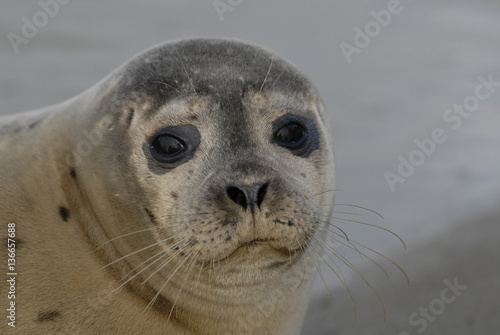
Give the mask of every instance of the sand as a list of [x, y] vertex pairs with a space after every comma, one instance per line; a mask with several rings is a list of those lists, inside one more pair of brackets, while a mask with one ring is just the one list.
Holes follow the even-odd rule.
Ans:
[[[389, 281], [374, 267], [366, 267], [361, 269], [362, 274], [376, 279], [370, 280], [379, 293], [385, 305], [387, 320], [383, 322], [383, 315], [379, 302], [363, 283], [356, 279], [349, 280], [350, 291], [354, 294], [357, 311], [357, 321], [355, 321], [351, 302], [345, 290], [339, 289], [332, 292], [333, 302], [332, 311], [329, 316], [326, 312], [329, 304], [326, 294], [316, 296], [310, 308], [303, 330], [303, 334], [384, 335], [434, 334], [447, 335], [493, 335], [499, 333], [500, 325], [500, 211], [486, 215], [477, 215], [423, 244], [401, 253], [394, 258], [406, 271], [410, 278], [410, 288], [406, 287], [404, 279], [395, 271], [391, 271]], [[448, 287], [443, 297], [441, 292]], [[413, 325], [409, 320], [413, 314]], [[455, 289], [449, 289], [450, 284]]]

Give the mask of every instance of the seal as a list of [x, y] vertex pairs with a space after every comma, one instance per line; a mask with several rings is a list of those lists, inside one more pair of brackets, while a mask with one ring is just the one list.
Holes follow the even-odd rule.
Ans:
[[[319, 93], [310, 81], [290, 63], [260, 47], [234, 40], [212, 39], [189, 39], [158, 45], [134, 58], [82, 94], [58, 105], [0, 119], [1, 223], [15, 224], [15, 270], [19, 285], [15, 297], [15, 329], [2, 322], [0, 329], [27, 334], [299, 334], [320, 252], [325, 244], [326, 218], [331, 214], [334, 198], [334, 154], [329, 120]], [[1, 231], [3, 241], [8, 238], [6, 228]], [[7, 288], [2, 280], [2, 296]]]

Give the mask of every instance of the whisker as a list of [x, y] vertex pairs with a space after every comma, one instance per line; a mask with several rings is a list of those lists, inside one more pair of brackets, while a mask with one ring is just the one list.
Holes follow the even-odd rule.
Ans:
[[136, 231], [129, 233], [124, 234], [111, 239], [108, 241], [104, 243], [95, 249], [95, 251], [96, 251], [108, 244], [115, 240], [128, 236], [140, 233], [157, 229], [156, 227], [151, 227], [153, 228], [148, 228]]
[[[178, 255], [182, 253], [185, 248], [186, 247], [183, 248], [175, 251], [175, 252], [170, 255], [169, 259], [168, 259], [162, 263], [160, 267], [159, 267], [144, 280], [141, 284], [142, 285], [143, 285], [152, 277], [157, 273], [160, 271]], [[173, 248], [178, 247], [179, 243], [180, 244], [188, 238], [184, 238], [174, 243], [176, 244], [172, 245]]]
[[175, 87], [167, 83], [160, 81], [152, 81], [150, 82], [155, 83], [162, 84], [169, 87], [173, 89], [178, 93], [181, 94], [181, 92]]
[[[165, 253], [153, 262], [146, 266], [140, 271], [135, 274], [131, 277], [129, 278], [112, 291], [107, 295], [109, 296], [127, 284], [132, 280], [139, 275], [144, 271], [160, 260], [164, 257], [168, 255], [168, 253], [167, 251], [163, 251], [160, 253], [159, 254], [163, 253]], [[125, 275], [128, 276], [132, 271]], [[158, 254], [156, 254], [156, 255], [152, 257], [156, 257]], [[144, 264], [144, 262], [140, 264]]]
[[174, 49], [180, 61], [186, 75], [194, 92], [197, 93], [197, 92], [193, 84], [191, 77], [190, 77], [188, 72], [182, 59], [182, 58], [177, 50], [178, 49]]
[[[327, 224], [326, 231], [327, 233], [331, 233], [335, 235], [340, 237], [340, 238], [344, 239], [352, 246], [352, 250], [354, 250], [360, 255], [360, 259], [362, 255], [356, 247], [357, 246], [353, 245], [347, 235], [340, 229], [344, 234], [345, 235], [341, 235], [333, 231], [329, 228], [331, 226], [336, 228], [339, 229], [338, 227], [326, 221], [321, 221], [320, 219], [320, 222], [323, 222]], [[330, 240], [335, 243], [341, 241], [335, 240]], [[327, 234], [325, 235], [329, 238], [331, 237]]]
[[327, 226], [333, 227], [338, 230], [340, 231], [347, 241], [349, 241], [349, 237], [348, 236], [345, 232], [344, 230], [343, 230], [339, 227], [333, 224], [328, 221], [321, 220], [317, 220], [323, 223], [327, 224]]
[[[331, 312], [332, 303], [331, 298], [331, 293], [329, 289], [325, 279], [322, 273], [319, 265], [315, 256], [321, 257], [318, 253], [313, 250], [311, 249], [309, 253], [310, 258], [314, 260], [314, 265], [324, 285], [327, 292], [328, 299], [329, 303], [329, 307], [327, 315], [329, 315]], [[314, 253], [316, 255], [314, 255], [310, 253]]]
[[349, 204], [345, 204], [335, 203], [334, 206], [343, 206], [356, 208], [364, 210], [372, 213], [378, 216], [383, 219], [385, 218], [379, 213], [375, 211], [362, 206]]
[[[320, 256], [323, 261], [331, 270], [339, 280], [348, 293], [349, 296], [353, 306], [354, 318], [357, 319], [357, 311], [355, 301], [353, 296], [348, 287], [346, 278], [344, 276], [342, 271], [338, 265], [330, 256], [331, 255], [327, 255], [330, 260], [335, 266], [337, 268], [338, 272], [332, 268], [332, 266], [321, 256]], [[324, 245], [322, 246], [327, 247], [325, 243], [319, 240], [319, 244]], [[330, 307], [329, 310], [330, 312]]]
[[168, 317], [167, 319], [167, 323], [169, 321], [172, 314], [175, 308], [175, 306], [182, 292], [185, 285], [188, 280], [191, 273], [194, 267], [199, 256], [199, 254], [195, 257], [193, 257], [193, 259], [189, 265], [189, 271], [186, 278], [183, 282], [183, 283], [175, 300], [172, 307]]
[[148, 246], [135, 251], [130, 253], [115, 260], [100, 268], [98, 271], [101, 271], [106, 268], [124, 259], [136, 254], [154, 247], [164, 242], [161, 241], [158, 241]]
[[171, 274], [165, 282], [160, 288], [152, 299], [148, 304], [142, 314], [141, 319], [147, 311], [154, 303], [164, 288], [186, 261], [190, 257], [191, 253], [191, 251], [178, 265]]
[[[164, 254], [153, 262], [148, 265], [142, 269], [139, 273], [140, 273], [150, 266], [155, 263], [159, 260], [170, 253], [166, 250], [161, 250], [161, 251], [152, 256], [138, 265], [130, 271], [125, 275], [123, 277], [120, 281], [127, 277], [134, 272], [141, 266], [144, 264], [145, 264], [159, 255]], [[131, 279], [135, 277], [135, 275], [131, 278]]]
[[368, 226], [371, 227], [385, 231], [399, 239], [399, 240], [400, 241], [406, 250], [407, 247], [404, 241], [399, 235], [388, 229], [377, 225], [368, 223], [361, 221], [354, 220], [336, 217], [330, 217], [340, 223], [355, 223]]
[[282, 70], [279, 75], [278, 75], [271, 88], [274, 88], [280, 78], [285, 71], [286, 70]]
[[161, 216], [160, 219], [164, 217], [179, 216], [191, 216], [206, 215], [210, 215], [215, 213], [215, 211], [211, 212], [206, 212], [188, 213], [174, 213], [166, 214]]
[[[377, 298], [382, 308], [384, 317], [384, 321], [386, 321], [386, 312], [385, 307], [380, 296], [373, 286], [370, 283], [353, 264], [347, 259], [331, 248], [330, 248], [326, 245], [325, 244], [325, 248], [341, 261], [350, 269], [355, 273], [356, 273], [361, 280], [367, 285]], [[349, 247], [348, 244], [347, 247]]]
[[267, 80], [268, 76], [270, 72], [274, 61], [274, 57], [272, 57], [271, 60], [270, 65], [267, 72], [263, 82], [260, 88], [259, 92], [262, 92], [264, 86]]
[[353, 243], [374, 253], [378, 255], [388, 261], [400, 270], [400, 271], [405, 277], [407, 282], [408, 288], [410, 284], [410, 280], [409, 277], [405, 271], [394, 261], [388, 257], [378, 252], [373, 249], [366, 246], [360, 243], [356, 242], [353, 241]]
[[[362, 257], [364, 257], [374, 264], [389, 278], [389, 276], [386, 270], [379, 264], [369, 256], [366, 254], [360, 251], [357, 247], [352, 245], [354, 242], [350, 244], [347, 244], [339, 240], [338, 240], [331, 236], [326, 237], [332, 241], [333, 241], [337, 242], [350, 249], [356, 252]], [[346, 257], [348, 256], [344, 256], [342, 257]]]
[[[308, 199], [322, 195], [330, 192], [343, 191], [342, 189], [332, 189], [330, 190], [325, 190], [325, 191], [314, 194], [306, 198], [307, 199]], [[335, 204], [334, 205], [335, 207]]]

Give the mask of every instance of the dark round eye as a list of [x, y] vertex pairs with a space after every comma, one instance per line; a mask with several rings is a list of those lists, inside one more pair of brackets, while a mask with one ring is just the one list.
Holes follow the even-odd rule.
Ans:
[[187, 146], [184, 141], [174, 136], [165, 134], [160, 134], [154, 138], [151, 144], [151, 150], [155, 158], [164, 163], [172, 163], [176, 161], [181, 158], [183, 153], [187, 150]]
[[300, 148], [306, 141], [307, 137], [307, 133], [303, 126], [297, 123], [291, 123], [284, 126], [277, 131], [274, 136], [277, 143], [287, 148], [293, 149]]
[[294, 155], [304, 158], [308, 158], [311, 152], [319, 148], [319, 136], [313, 119], [306, 117], [288, 113], [272, 122], [273, 136], [272, 142], [277, 145], [288, 150]]

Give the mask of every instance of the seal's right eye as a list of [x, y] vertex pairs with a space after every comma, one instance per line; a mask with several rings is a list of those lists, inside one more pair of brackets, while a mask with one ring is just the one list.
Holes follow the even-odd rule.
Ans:
[[143, 146], [146, 157], [156, 164], [151, 166], [156, 172], [161, 173], [162, 170], [157, 170], [158, 167], [169, 170], [174, 168], [181, 164], [190, 160], [193, 156], [200, 143], [201, 136], [197, 128], [193, 125], [187, 124], [182, 125], [168, 126], [159, 130], [154, 135], [149, 138], [147, 143]]
[[152, 142], [151, 147], [154, 156], [161, 161], [170, 163], [174, 162], [179, 159], [183, 152], [187, 151], [187, 147], [183, 140], [178, 138], [174, 136], [162, 134], [155, 137]]

